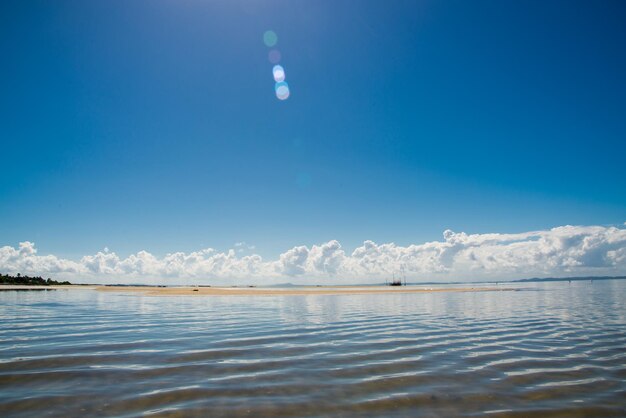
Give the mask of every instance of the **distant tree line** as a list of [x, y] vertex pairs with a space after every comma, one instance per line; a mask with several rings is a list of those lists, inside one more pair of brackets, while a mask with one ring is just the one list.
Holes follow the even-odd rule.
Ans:
[[44, 279], [40, 276], [33, 277], [27, 276], [23, 276], [18, 272], [17, 275], [13, 276], [6, 274], [0, 274], [0, 284], [11, 285], [35, 285], [39, 286], [62, 285], [72, 285], [69, 281], [58, 282], [49, 278]]

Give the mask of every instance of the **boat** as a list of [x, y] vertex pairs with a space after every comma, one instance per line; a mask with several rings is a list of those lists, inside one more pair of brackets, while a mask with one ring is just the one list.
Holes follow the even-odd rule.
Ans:
[[401, 286], [406, 285], [406, 277], [404, 277], [404, 281], [400, 278], [396, 279], [395, 272], [391, 281], [387, 281], [386, 284], [390, 286]]

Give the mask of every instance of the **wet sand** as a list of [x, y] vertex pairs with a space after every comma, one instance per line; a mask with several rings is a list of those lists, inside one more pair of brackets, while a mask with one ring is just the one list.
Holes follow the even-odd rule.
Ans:
[[5, 290], [23, 291], [32, 290], [94, 290], [104, 292], [131, 293], [139, 293], [152, 296], [255, 296], [330, 295], [384, 294], [397, 293], [429, 293], [452, 292], [476, 292], [499, 291], [512, 291], [517, 289], [502, 287], [468, 287], [443, 288], [424, 286], [404, 286], [400, 287], [380, 286], [307, 286], [291, 288], [236, 287], [205, 287], [183, 286], [168, 287], [150, 286], [120, 286], [86, 285], [31, 286], [19, 285], [0, 285], [0, 291]]
[[147, 295], [160, 296], [179, 296], [183, 295], [196, 296], [270, 296], [293, 295], [338, 295], [371, 294], [410, 293], [460, 292], [508, 291], [516, 290], [511, 288], [491, 287], [473, 287], [441, 288], [409, 286], [398, 287], [370, 286], [353, 286], [335, 287], [331, 286], [315, 287], [281, 288], [231, 287], [171, 287], [117, 286], [100, 286], [95, 290], [106, 292], [139, 292]]

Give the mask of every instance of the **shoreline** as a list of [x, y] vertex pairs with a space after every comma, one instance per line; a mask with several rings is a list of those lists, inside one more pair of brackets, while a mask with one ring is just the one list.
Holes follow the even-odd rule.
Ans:
[[100, 285], [35, 285], [24, 285], [4, 284], [0, 284], [0, 291], [31, 290], [81, 290], [79, 289], [88, 290], [94, 290]]
[[519, 289], [506, 287], [467, 287], [439, 288], [427, 286], [404, 286], [400, 287], [380, 286], [316, 286], [293, 288], [232, 287], [206, 287], [184, 286], [167, 287], [151, 286], [116, 286], [94, 285], [62, 285], [40, 286], [18, 285], [0, 285], [0, 291], [26, 291], [49, 290], [91, 290], [103, 292], [140, 294], [150, 296], [295, 296], [318, 295], [347, 295], [380, 294], [434, 293], [451, 292], [476, 292], [499, 291], [514, 291]]
[[318, 295], [349, 295], [372, 294], [425, 293], [456, 292], [506, 291], [512, 291], [517, 289], [509, 288], [485, 287], [460, 287], [456, 288], [408, 287], [397, 288], [393, 287], [376, 287], [368, 286], [334, 287], [330, 286], [290, 288], [210, 287], [194, 287], [190, 286], [178, 287], [131, 287], [100, 286], [95, 290], [106, 292], [141, 293], [151, 296], [295, 296]]

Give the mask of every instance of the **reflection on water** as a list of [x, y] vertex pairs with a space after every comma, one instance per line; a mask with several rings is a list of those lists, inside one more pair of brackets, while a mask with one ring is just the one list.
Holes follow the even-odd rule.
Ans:
[[626, 416], [626, 281], [526, 284], [515, 292], [503, 292], [314, 296], [241, 297], [160, 297], [79, 290], [49, 292], [0, 292], [0, 416], [135, 416], [144, 414], [161, 416], [484, 416]]

